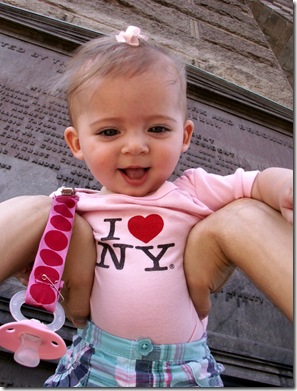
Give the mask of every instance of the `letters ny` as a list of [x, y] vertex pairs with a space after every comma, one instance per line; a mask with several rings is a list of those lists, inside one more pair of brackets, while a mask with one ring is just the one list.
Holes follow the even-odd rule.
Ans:
[[[135, 246], [124, 243], [118, 243], [122, 239], [116, 235], [116, 224], [123, 220], [120, 218], [112, 218], [110, 219], [103, 219], [105, 223], [109, 224], [109, 228], [108, 235], [101, 238], [101, 240], [97, 242], [98, 261], [96, 265], [103, 268], [109, 268], [112, 263], [117, 270], [121, 270], [124, 268], [126, 260], [131, 255], [131, 251], [138, 251], [140, 257], [145, 257], [148, 262], [148, 267], [145, 267], [144, 271], [163, 271], [169, 268], [166, 266], [162, 266], [162, 258], [170, 247], [174, 247], [175, 243], [161, 244], [154, 246], [149, 245], [143, 246]], [[129, 220], [127, 228], [127, 241], [130, 234], [145, 243], [147, 243], [157, 236], [163, 229], [164, 223], [160, 215], [152, 214], [145, 218], [141, 216], [134, 216]], [[157, 255], [155, 255], [157, 248], [158, 250]], [[116, 243], [111, 243], [112, 241], [116, 241]]]

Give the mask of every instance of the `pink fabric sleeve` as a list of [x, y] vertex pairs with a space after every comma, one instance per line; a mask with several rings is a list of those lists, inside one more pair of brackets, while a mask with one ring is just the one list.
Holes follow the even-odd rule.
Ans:
[[237, 199], [245, 197], [250, 198], [254, 181], [259, 171], [245, 171], [241, 168], [237, 169], [234, 174], [224, 176], [208, 173], [203, 168], [199, 168], [195, 169], [189, 169], [179, 178], [174, 182], [180, 189], [188, 192], [196, 204], [203, 204], [213, 211], [217, 210], [231, 202]]

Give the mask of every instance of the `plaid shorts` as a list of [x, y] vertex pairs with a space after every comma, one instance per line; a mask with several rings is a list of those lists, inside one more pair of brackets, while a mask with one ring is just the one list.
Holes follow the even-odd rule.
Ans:
[[54, 374], [45, 382], [44, 387], [182, 387], [224, 387], [220, 375], [224, 368], [221, 364], [216, 363], [206, 343], [206, 334], [198, 341], [181, 344], [159, 345], [153, 344], [149, 339], [127, 340], [108, 334], [89, 322], [83, 330], [78, 330], [78, 334], [74, 336], [73, 343], [61, 359]]

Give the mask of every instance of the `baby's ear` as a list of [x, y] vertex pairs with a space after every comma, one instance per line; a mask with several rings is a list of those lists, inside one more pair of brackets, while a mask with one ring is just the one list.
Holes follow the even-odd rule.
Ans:
[[79, 136], [77, 130], [73, 127], [69, 127], [65, 129], [64, 133], [64, 137], [66, 141], [67, 144], [71, 150], [73, 154], [77, 159], [82, 160], [84, 159], [83, 153], [80, 146]]
[[184, 125], [184, 135], [182, 149], [182, 153], [186, 151], [189, 148], [194, 128], [194, 124], [191, 120], [187, 120]]

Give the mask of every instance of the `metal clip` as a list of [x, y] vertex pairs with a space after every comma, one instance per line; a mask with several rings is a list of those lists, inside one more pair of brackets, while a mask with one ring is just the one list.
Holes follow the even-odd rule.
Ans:
[[62, 191], [62, 195], [67, 196], [71, 196], [75, 195], [75, 189], [71, 187], [63, 187], [61, 193]]

